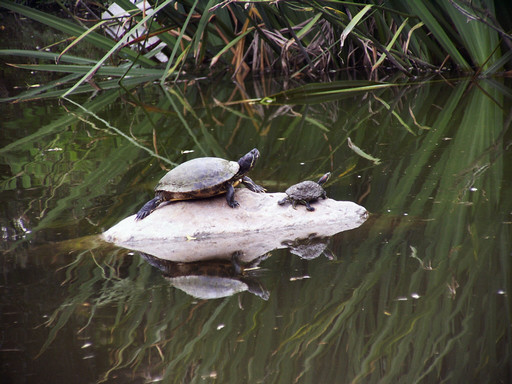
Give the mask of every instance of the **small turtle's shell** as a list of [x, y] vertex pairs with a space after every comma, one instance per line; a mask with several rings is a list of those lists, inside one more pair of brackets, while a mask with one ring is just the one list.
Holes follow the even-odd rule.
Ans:
[[323, 196], [325, 192], [322, 187], [318, 183], [311, 181], [303, 181], [288, 188], [285, 192], [291, 200], [302, 200], [309, 201], [318, 199]]
[[240, 166], [237, 162], [211, 157], [206, 157], [202, 158], [197, 158], [186, 162], [169, 171], [159, 182], [155, 188], [155, 191], [165, 194], [166, 200], [177, 199], [182, 199], [212, 196], [219, 193], [225, 192], [225, 183], [232, 180], [239, 170]]

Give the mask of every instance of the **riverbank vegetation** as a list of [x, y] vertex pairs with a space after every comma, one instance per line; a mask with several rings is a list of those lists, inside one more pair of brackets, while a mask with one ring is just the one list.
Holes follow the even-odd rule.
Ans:
[[[391, 72], [400, 72], [407, 78], [434, 72], [453, 72], [481, 76], [503, 74], [512, 69], [512, 8], [503, 2], [490, 0], [382, 1], [217, 1], [181, 0], [147, 1], [135, 5], [128, 0], [115, 0], [116, 7], [112, 7], [112, 2], [95, 3], [83, 2], [63, 7], [67, 20], [62, 15], [7, 1], [0, 1], [0, 7], [53, 28], [67, 36], [38, 49], [26, 50], [3, 49], [0, 53], [3, 57], [22, 56], [31, 64], [16, 64], [21, 68], [67, 74], [56, 83], [30, 90], [29, 96], [41, 95], [49, 91], [51, 96], [68, 94], [81, 90], [101, 89], [116, 86], [118, 79], [140, 82], [158, 80], [163, 83], [190, 76], [195, 77], [229, 73], [238, 80], [242, 80], [249, 74], [263, 76], [270, 72], [290, 78], [309, 78], [323, 80], [343, 70], [362, 71], [365, 78], [373, 80], [383, 79]], [[88, 44], [95, 49], [85, 51], [99, 54], [77, 55], [78, 47]]]

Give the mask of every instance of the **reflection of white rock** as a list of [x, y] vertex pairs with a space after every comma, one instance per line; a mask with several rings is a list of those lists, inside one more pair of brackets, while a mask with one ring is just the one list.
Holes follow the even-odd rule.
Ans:
[[305, 238], [314, 233], [321, 237], [331, 236], [337, 233], [359, 227], [368, 218], [368, 213], [363, 207], [351, 202], [328, 199], [319, 201], [314, 212], [308, 212], [302, 205], [294, 209], [290, 206], [280, 206], [276, 203], [285, 197], [285, 193], [254, 193], [246, 189], [237, 189], [235, 197], [240, 204], [238, 208], [230, 208], [227, 204], [224, 196], [192, 201], [173, 202], [160, 207], [143, 220], [135, 221], [135, 215], [126, 218], [104, 233], [103, 238], [107, 241], [122, 247], [144, 252], [163, 259], [186, 262], [215, 258], [221, 255], [227, 255], [240, 250], [244, 252], [243, 261], [249, 261], [274, 249], [286, 247], [281, 243], [285, 240]]

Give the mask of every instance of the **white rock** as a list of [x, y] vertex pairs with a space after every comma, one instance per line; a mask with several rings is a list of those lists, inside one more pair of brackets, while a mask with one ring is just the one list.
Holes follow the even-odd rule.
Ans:
[[243, 188], [236, 190], [235, 198], [241, 205], [234, 209], [229, 207], [224, 196], [199, 200], [174, 202], [161, 206], [143, 220], [135, 221], [135, 215], [126, 218], [102, 234], [104, 240], [125, 248], [147, 253], [163, 259], [181, 262], [186, 262], [217, 258], [230, 258], [234, 251], [243, 251], [242, 261], [250, 261], [274, 249], [283, 248], [296, 239], [307, 238], [314, 234], [319, 237], [331, 236], [337, 233], [359, 227], [369, 217], [366, 209], [352, 202], [327, 199], [312, 203], [316, 210], [312, 212], [307, 211], [304, 205], [298, 205], [296, 210], [290, 204], [281, 206], [276, 203], [287, 195], [283, 193], [255, 193]]

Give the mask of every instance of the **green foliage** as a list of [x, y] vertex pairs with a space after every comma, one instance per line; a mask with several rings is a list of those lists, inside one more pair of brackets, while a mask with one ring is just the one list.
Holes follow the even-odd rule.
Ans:
[[[494, 0], [466, 1], [462, 0], [452, 1], [393, 0], [385, 3], [377, 2], [313, 1], [287, 2], [255, 1], [200, 2], [196, 0], [169, 0], [154, 3], [156, 17], [142, 11], [127, 0], [116, 1], [130, 16], [115, 15], [88, 28], [34, 9], [3, 0], [0, 6], [61, 31], [75, 39], [62, 53], [85, 41], [105, 52], [104, 56], [89, 66], [86, 74], [79, 82], [64, 90], [65, 95], [74, 92], [80, 84], [94, 77], [101, 88], [103, 79], [100, 69], [109, 66], [108, 73], [117, 77], [133, 76], [132, 66], [155, 67], [154, 55], [163, 47], [142, 48], [139, 44], [151, 36], [157, 36], [164, 45], [163, 51], [169, 58], [165, 69], [158, 69], [161, 82], [188, 73], [197, 75], [205, 71], [217, 71], [228, 67], [239, 81], [250, 71], [258, 75], [274, 69], [287, 76], [305, 75], [322, 78], [329, 72], [347, 68], [366, 69], [371, 77], [377, 78], [393, 69], [411, 76], [423, 72], [449, 69], [472, 73], [494, 74], [510, 69], [512, 40], [510, 20], [498, 17]], [[103, 30], [117, 25], [127, 26], [125, 32], [116, 41], [99, 33]], [[57, 67], [34, 65], [30, 70], [57, 71]], [[40, 53], [26, 52], [22, 56], [45, 60]], [[79, 74], [84, 68], [69, 66], [64, 70]], [[138, 37], [140, 27], [146, 28], [147, 33]], [[3, 55], [20, 54], [12, 51], [3, 51]], [[128, 60], [129, 65], [123, 65], [123, 60]], [[147, 80], [139, 76], [141, 82]]]

